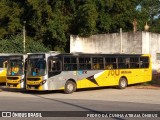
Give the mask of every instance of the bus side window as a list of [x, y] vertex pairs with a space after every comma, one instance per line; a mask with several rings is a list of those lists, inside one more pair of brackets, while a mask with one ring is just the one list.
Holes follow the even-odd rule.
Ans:
[[140, 57], [140, 68], [148, 68], [149, 66], [149, 58], [147, 57]]
[[139, 57], [130, 57], [130, 68], [134, 69], [139, 68]]
[[125, 69], [130, 67], [130, 58], [122, 57], [118, 57], [118, 68]]
[[100, 67], [99, 63], [95, 63], [97, 64], [94, 64], [94, 69], [99, 69]]
[[105, 69], [116, 69], [117, 67], [117, 61], [116, 57], [106, 57], [105, 60]]
[[76, 57], [68, 56], [66, 57], [64, 57], [64, 63], [63, 68], [66, 72], [67, 71], [77, 70], [77, 65], [78, 67], [77, 62], [77, 58]]
[[89, 57], [82, 57], [82, 56], [78, 58], [79, 62], [79, 70], [90, 70], [91, 68], [91, 58]]
[[113, 69], [113, 65], [111, 64], [106, 64], [105, 69]]
[[93, 57], [92, 60], [93, 65], [93, 69], [104, 69], [104, 66], [103, 57]]
[[58, 60], [60, 59], [56, 59], [50, 58], [52, 59], [48, 60], [48, 77], [50, 77], [55, 75], [60, 74], [61, 70], [61, 61]]
[[51, 59], [48, 63], [48, 68], [50, 72], [57, 71], [61, 70], [60, 69], [60, 61], [52, 60]]

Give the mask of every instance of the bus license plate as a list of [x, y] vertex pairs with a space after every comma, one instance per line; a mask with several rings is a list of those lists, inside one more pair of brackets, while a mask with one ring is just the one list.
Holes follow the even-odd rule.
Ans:
[[31, 89], [35, 89], [35, 87], [31, 87]]

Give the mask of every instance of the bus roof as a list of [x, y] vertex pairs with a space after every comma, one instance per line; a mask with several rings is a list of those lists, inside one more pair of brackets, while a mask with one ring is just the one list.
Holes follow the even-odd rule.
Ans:
[[56, 53], [52, 52], [54, 53], [48, 52], [46, 53], [28, 53], [28, 55], [37, 55], [44, 54], [48, 56], [89, 56], [87, 57], [92, 56], [150, 56], [150, 54], [123, 54], [119, 53], [111, 54], [97, 53], [78, 53], [80, 52], [76, 53]]
[[93, 54], [95, 53], [62, 53], [64, 54], [60, 54], [58, 55], [67, 56], [71, 56], [69, 55], [78, 56], [150, 56], [150, 54], [116, 54], [118, 53], [112, 54], [97, 53]]

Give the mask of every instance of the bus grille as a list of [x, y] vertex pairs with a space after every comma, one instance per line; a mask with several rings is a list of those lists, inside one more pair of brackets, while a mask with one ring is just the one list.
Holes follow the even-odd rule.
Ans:
[[38, 81], [42, 79], [39, 78], [27, 78], [28, 81]]
[[8, 80], [16, 80], [20, 78], [17, 77], [7, 77]]

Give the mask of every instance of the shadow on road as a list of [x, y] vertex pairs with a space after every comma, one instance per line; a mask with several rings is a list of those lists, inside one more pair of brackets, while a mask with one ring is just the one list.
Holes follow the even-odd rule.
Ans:
[[[2, 91], [15, 92], [20, 92], [24, 94], [58, 94], [59, 93], [64, 94], [64, 90], [53, 90], [45, 91], [47, 90], [43, 91], [37, 91], [33, 90], [35, 91], [23, 89], [10, 88], [6, 88], [4, 84], [0, 86], [0, 88]], [[96, 90], [111, 89], [115, 89], [115, 87], [99, 87], [95, 88], [85, 88], [77, 89], [76, 92], [81, 92], [92, 91]]]
[[[17, 89], [7, 88], [6, 89], [5, 84], [2, 84], [0, 87], [1, 90], [2, 88], [2, 91], [15, 92], [19, 92], [25, 94], [29, 94], [45, 100], [53, 101], [54, 102], [58, 102], [58, 103], [67, 105], [79, 108], [83, 110], [83, 112], [82, 112], [84, 116], [84, 111], [87, 111], [85, 112], [86, 114], [85, 114], [87, 117], [87, 114], [102, 114], [106, 114], [107, 111], [99, 111], [83, 106], [77, 105], [79, 104], [74, 104], [74, 103], [56, 99], [48, 98], [42, 96], [40, 95], [47, 94], [57, 94], [61, 93], [64, 94], [64, 91], [62, 90], [46, 91], [30, 91], [23, 89]], [[99, 88], [91, 88], [79, 89], [75, 92], [95, 91], [93, 90], [113, 89], [111, 88], [116, 89], [113, 87], [101, 87]], [[66, 112], [65, 111], [66, 117], [68, 113], [68, 116], [73, 116], [71, 115], [76, 116], [74, 115], [75, 113], [73, 112], [74, 113]], [[118, 120], [126, 120], [122, 118], [118, 118], [115, 117], [111, 119]], [[81, 115], [81, 111], [77, 111], [79, 112], [76, 112], [77, 115], [78, 117], [78, 113], [80, 117]]]
[[[5, 83], [0, 83], [0, 91], [16, 92], [20, 92], [24, 94], [37, 94], [37, 95], [41, 94], [39, 95], [44, 94], [60, 94], [58, 93], [64, 94], [64, 91], [62, 90], [57, 90], [41, 91], [37, 91], [33, 90], [35, 91], [23, 89], [10, 88], [6, 88]], [[111, 89], [115, 89], [119, 90], [117, 87], [113, 86], [109, 86], [105, 87], [100, 87], [94, 88], [96, 87], [92, 88], [85, 88], [77, 89], [76, 92], [81, 92], [92, 91], [96, 90]], [[153, 89], [158, 88], [160, 89], [160, 86], [154, 85], [146, 86], [142, 84], [135, 84], [133, 85], [129, 85], [126, 89], [132, 88], [139, 89], [137, 88], [142, 88], [146, 89], [144, 88], [149, 88]]]
[[[4, 84], [0, 84], [0, 88], [2, 91], [15, 92], [20, 92], [24, 94], [38, 94], [36, 95], [41, 94], [60, 94], [58, 93], [64, 94], [64, 91], [62, 90], [53, 90], [45, 91], [47, 90], [43, 91], [37, 91], [33, 90], [35, 91], [23, 89], [10, 88], [6, 88], [5, 86], [5, 82]], [[85, 88], [77, 89], [76, 92], [81, 92], [92, 91], [96, 90], [94, 91], [98, 90], [109, 89], [115, 89], [119, 90], [117, 87], [113, 86], [109, 86], [105, 87], [100, 87], [94, 88], [96, 87], [92, 88]], [[138, 86], [145, 86], [141, 84], [136, 84], [134, 85], [130, 85], [126, 88], [138, 88]]]
[[[76, 116], [74, 114], [76, 113], [77, 116], [81, 116], [82, 112], [84, 116], [84, 111], [86, 116], [88, 115], [86, 114], [102, 114], [100, 115], [105, 114], [108, 112], [106, 111], [99, 111], [92, 109], [91, 109], [87, 107], [81, 106], [77, 104], [73, 104], [73, 103], [60, 100], [48, 98], [38, 95], [32, 94], [33, 95], [42, 99], [48, 100], [51, 101], [57, 102], [61, 104], [64, 104], [75, 107], [82, 109], [83, 109], [83, 111], [67, 112], [65, 110], [65, 115], [68, 116], [73, 116], [71, 115]], [[111, 119], [120, 120], [127, 120], [123, 118], [114, 117], [114, 118]]]
[[[64, 92], [64, 90], [57, 90], [43, 91], [34, 91], [28, 90], [24, 90], [20, 92], [23, 92], [21, 93], [28, 94], [33, 94], [37, 95], [46, 94], [60, 94], [58, 93], [62, 94], [66, 94]], [[113, 87], [100, 87], [96, 88], [87, 88], [77, 89], [76, 92], [81, 92], [92, 91], [96, 90], [94, 91], [98, 90], [109, 89], [116, 89]]]

